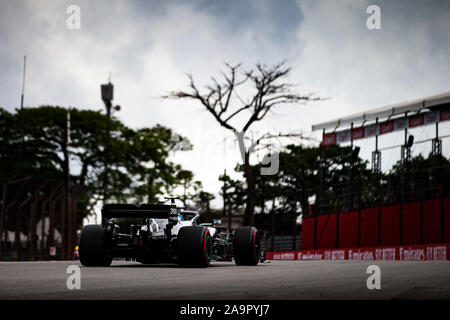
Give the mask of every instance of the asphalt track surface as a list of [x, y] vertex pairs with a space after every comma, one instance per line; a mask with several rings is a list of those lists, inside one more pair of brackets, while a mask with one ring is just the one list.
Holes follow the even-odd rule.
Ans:
[[[211, 299], [215, 300], [236, 299], [273, 299], [277, 300], [304, 299], [450, 299], [450, 262], [364, 261], [274, 261], [254, 267], [240, 266], [226, 262], [213, 262], [209, 268], [200, 269], [182, 268], [176, 265], [143, 265], [136, 262], [114, 261], [110, 268], [88, 268], [81, 266], [79, 262], [65, 261], [51, 261], [49, 262], [0, 262], [0, 299], [195, 299]], [[381, 290], [371, 290], [367, 289], [367, 267], [374, 264], [381, 268]], [[81, 288], [69, 290], [66, 283], [70, 275], [66, 272], [69, 265], [80, 266]]]

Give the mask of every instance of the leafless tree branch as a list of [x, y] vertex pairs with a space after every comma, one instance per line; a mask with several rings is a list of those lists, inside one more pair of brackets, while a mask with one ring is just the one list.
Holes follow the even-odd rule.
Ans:
[[[206, 92], [201, 92], [195, 83], [191, 74], [188, 74], [189, 84], [189, 91], [173, 91], [162, 97], [164, 98], [181, 99], [190, 99], [199, 101], [215, 118], [220, 125], [230, 130], [246, 132], [250, 128], [252, 124], [263, 119], [271, 109], [282, 104], [304, 104], [310, 101], [323, 100], [313, 93], [303, 94], [299, 94], [293, 91], [293, 85], [286, 82], [281, 81], [292, 69], [285, 66], [285, 62], [281, 62], [273, 66], [268, 66], [259, 63], [255, 65], [255, 69], [249, 71], [243, 70], [241, 64], [231, 65], [225, 62], [226, 71], [221, 72], [224, 81], [220, 82], [215, 78], [211, 78], [212, 84], [205, 87]], [[240, 131], [230, 122], [236, 117], [246, 110], [252, 112]], [[254, 93], [250, 95], [247, 102], [238, 94], [238, 90], [247, 82], [254, 89]]]

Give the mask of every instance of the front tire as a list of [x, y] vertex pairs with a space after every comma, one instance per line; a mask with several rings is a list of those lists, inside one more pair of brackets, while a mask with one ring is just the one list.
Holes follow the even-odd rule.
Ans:
[[112, 257], [109, 252], [108, 247], [108, 237], [106, 229], [99, 225], [88, 225], [84, 226], [80, 236], [79, 249], [79, 257], [80, 261], [83, 266], [92, 267], [105, 267], [110, 266], [112, 261]]
[[244, 227], [239, 227], [234, 231], [233, 244], [233, 251], [235, 263], [238, 265], [249, 265], [253, 266], [257, 265], [260, 259], [260, 246], [260, 236], [258, 231], [255, 227], [249, 226], [242, 226]]
[[182, 266], [197, 267], [206, 267], [210, 264], [212, 255], [212, 238], [208, 229], [200, 226], [187, 226], [180, 229], [177, 238], [177, 259]]

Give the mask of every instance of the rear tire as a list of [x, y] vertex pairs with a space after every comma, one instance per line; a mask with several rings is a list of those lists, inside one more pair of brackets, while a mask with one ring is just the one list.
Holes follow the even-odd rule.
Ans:
[[257, 265], [260, 259], [260, 246], [260, 238], [258, 230], [254, 227], [250, 226], [242, 226], [244, 227], [239, 227], [234, 231], [233, 244], [233, 252], [235, 263], [238, 265], [249, 265], [253, 266]]
[[106, 229], [105, 229], [100, 225], [88, 225], [83, 228], [80, 236], [79, 249], [79, 257], [80, 261], [83, 266], [92, 267], [103, 267], [110, 266], [112, 261], [112, 257], [108, 249], [108, 241]]
[[212, 255], [212, 238], [208, 229], [200, 226], [187, 226], [181, 228], [178, 233], [177, 240], [177, 259], [182, 266], [197, 267], [207, 267], [210, 263]]

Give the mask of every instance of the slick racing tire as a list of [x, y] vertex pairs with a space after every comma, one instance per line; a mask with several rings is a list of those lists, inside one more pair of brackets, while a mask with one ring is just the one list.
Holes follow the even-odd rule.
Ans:
[[195, 267], [206, 267], [210, 264], [212, 255], [212, 238], [208, 229], [200, 226], [187, 226], [180, 229], [177, 238], [177, 259], [182, 266]]
[[112, 257], [109, 252], [108, 247], [108, 235], [106, 229], [99, 225], [88, 225], [83, 228], [80, 236], [79, 247], [79, 255], [80, 261], [83, 266], [92, 267], [103, 267], [110, 266], [112, 261]]
[[239, 227], [234, 231], [233, 244], [233, 251], [235, 263], [238, 265], [249, 265], [253, 266], [257, 265], [260, 259], [261, 252], [260, 251], [260, 236], [258, 231], [255, 227], [249, 226], [242, 226], [244, 227]]

